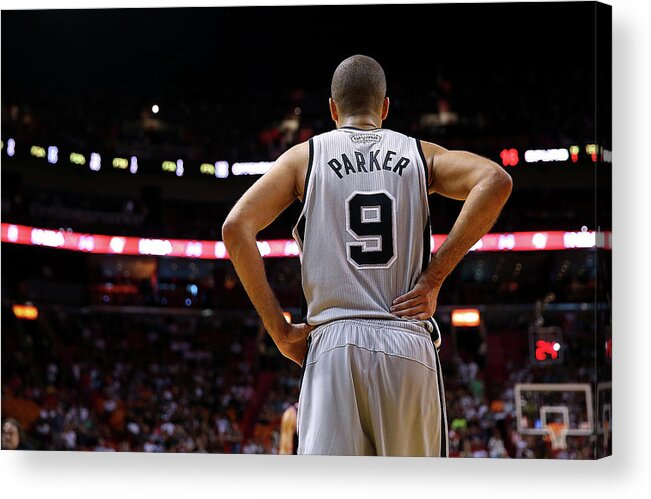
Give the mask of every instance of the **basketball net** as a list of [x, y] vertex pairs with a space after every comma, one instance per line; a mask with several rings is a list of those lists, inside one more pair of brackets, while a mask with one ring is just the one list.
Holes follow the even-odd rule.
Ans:
[[550, 441], [552, 450], [559, 450], [566, 449], [567, 445], [566, 440], [568, 430], [566, 425], [563, 423], [555, 422], [551, 422], [546, 425], [546, 429], [548, 433], [548, 440]]

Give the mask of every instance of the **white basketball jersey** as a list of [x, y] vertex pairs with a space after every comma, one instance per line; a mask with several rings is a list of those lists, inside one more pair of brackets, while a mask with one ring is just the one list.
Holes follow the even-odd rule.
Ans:
[[390, 306], [395, 298], [411, 290], [420, 274], [429, 263], [431, 236], [427, 192], [427, 166], [418, 140], [387, 129], [363, 130], [350, 127], [344, 127], [313, 137], [310, 141], [309, 163], [305, 183], [303, 209], [293, 232], [301, 250], [302, 284], [307, 304], [307, 323], [314, 325], [347, 318], [404, 320], [390, 314]]

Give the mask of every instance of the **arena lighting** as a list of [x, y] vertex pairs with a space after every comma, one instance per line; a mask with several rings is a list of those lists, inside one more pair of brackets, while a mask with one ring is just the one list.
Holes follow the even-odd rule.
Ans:
[[113, 168], [122, 169], [126, 169], [129, 165], [129, 161], [125, 158], [113, 158], [112, 164]]
[[[144, 255], [167, 256], [183, 258], [218, 259], [229, 259], [223, 241], [164, 239], [157, 239], [95, 234], [84, 234], [37, 228], [13, 224], [1, 223], [2, 242], [46, 247], [101, 254]], [[539, 251], [599, 248], [610, 250], [612, 246], [612, 235], [610, 231], [597, 233], [589, 231], [582, 232], [547, 231], [549, 232], [534, 232], [496, 233], [488, 234], [473, 246], [472, 252], [499, 251]], [[298, 246], [294, 240], [269, 240], [257, 242], [259, 253], [264, 257], [295, 257], [299, 255]], [[439, 248], [447, 236], [438, 233], [431, 238], [432, 253]]]
[[13, 242], [13, 243], [17, 242], [18, 238], [18, 227], [14, 225], [9, 225], [7, 231], [7, 237], [9, 242]]
[[7, 154], [9, 157], [13, 157], [15, 153], [15, 141], [12, 137], [7, 140]]
[[156, 114], [158, 113], [160, 109], [158, 105], [154, 104], [151, 109], [154, 114]]
[[203, 174], [211, 175], [215, 175], [215, 165], [213, 165], [209, 163], [204, 163], [200, 165], [200, 173]]
[[566, 248], [590, 248], [596, 246], [596, 236], [594, 232], [582, 231], [580, 232], [565, 232], [563, 236], [563, 243]]
[[231, 171], [233, 175], [261, 175], [267, 172], [273, 166], [274, 162], [237, 162], [232, 165]]
[[179, 159], [178, 159], [176, 163], [176, 175], [180, 177], [181, 176], [183, 176], [184, 172], [184, 167], [183, 160]]
[[585, 149], [586, 153], [591, 156], [592, 161], [595, 162], [597, 161], [598, 146], [595, 144], [586, 144]]
[[35, 157], [42, 158], [46, 157], [46, 152], [44, 148], [40, 146], [32, 146], [30, 149], [30, 154]]
[[90, 158], [89, 167], [91, 171], [99, 171], [101, 168], [101, 158], [99, 154], [95, 152], [91, 153]]
[[73, 152], [72, 152], [69, 157], [71, 163], [78, 165], [85, 165], [86, 161], [86, 159], [84, 155], [79, 153]]
[[130, 162], [129, 171], [133, 174], [137, 173], [138, 169], [138, 165], [137, 158], [136, 156], [133, 156], [130, 158]]
[[48, 147], [47, 158], [49, 163], [52, 164], [56, 164], [58, 160], [58, 148], [55, 146], [50, 146]]
[[478, 309], [456, 309], [452, 311], [451, 317], [452, 325], [456, 327], [476, 327], [480, 325], [480, 313]]
[[20, 305], [22, 304], [15, 304], [11, 307], [16, 318], [20, 319], [29, 320], [36, 320], [38, 317], [38, 309], [34, 306], [30, 304]]
[[226, 161], [216, 161], [214, 167], [215, 165], [215, 176], [218, 178], [227, 178], [229, 175], [229, 163]]
[[[65, 235], [70, 233], [65, 233], [61, 231], [42, 229], [34, 229], [30, 231], [30, 245], [45, 246], [55, 248], [64, 247], [66, 242]], [[20, 238], [20, 231], [19, 236]]]
[[[171, 241], [166, 239], [138, 239], [138, 254], [143, 255], [149, 255], [164, 256], [171, 255], [173, 251], [173, 247]], [[128, 240], [133, 238], [124, 238]]]
[[166, 172], [175, 172], [176, 170], [176, 163], [175, 163], [171, 161], [163, 161], [162, 166], [162, 170]]
[[524, 154], [525, 162], [529, 163], [533, 163], [541, 161], [544, 162], [566, 162], [570, 157], [569, 151], [563, 147], [559, 149], [548, 149], [526, 150]]

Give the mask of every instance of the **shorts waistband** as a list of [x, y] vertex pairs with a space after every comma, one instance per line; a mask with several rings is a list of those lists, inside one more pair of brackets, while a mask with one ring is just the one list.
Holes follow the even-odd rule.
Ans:
[[434, 330], [434, 327], [431, 321], [417, 321], [395, 320], [371, 319], [360, 319], [347, 318], [343, 319], [337, 319], [317, 326], [313, 331], [313, 333], [327, 328], [333, 325], [349, 323], [364, 326], [376, 326], [379, 328], [395, 330], [399, 332], [409, 332], [429, 337]]

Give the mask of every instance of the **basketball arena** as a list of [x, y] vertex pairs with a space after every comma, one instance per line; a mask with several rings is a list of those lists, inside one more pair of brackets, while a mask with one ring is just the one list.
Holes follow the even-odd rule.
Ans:
[[[285, 7], [36, 11], [2, 13], [2, 419], [19, 422], [20, 449], [68, 451], [197, 452], [228, 454], [278, 454], [281, 415], [299, 397], [301, 369], [278, 353], [242, 287], [221, 238], [222, 223], [235, 202], [289, 148], [333, 127], [328, 111], [330, 77], [341, 59], [360, 52], [378, 59], [386, 71], [391, 108], [385, 127], [450, 148], [472, 151], [500, 164], [513, 177], [513, 192], [495, 225], [468, 253], [442, 287], [435, 316], [443, 336], [440, 356], [445, 384], [450, 458], [596, 459], [612, 453], [611, 235], [610, 66], [595, 65], [595, 43], [609, 52], [610, 41], [595, 38], [594, 6], [551, 4], [474, 5], [465, 27], [486, 43], [459, 45], [453, 23], [440, 22], [431, 31], [430, 20], [459, 17], [462, 5]], [[289, 321], [302, 321], [300, 249], [291, 234], [302, 208], [297, 202], [259, 234], [258, 244], [270, 283]], [[458, 214], [462, 203], [434, 195], [429, 198], [432, 227], [431, 252], [440, 247]], [[548, 30], [560, 17], [575, 19], [572, 29]], [[482, 23], [489, 14], [497, 26]], [[383, 36], [367, 36], [376, 28]]]

